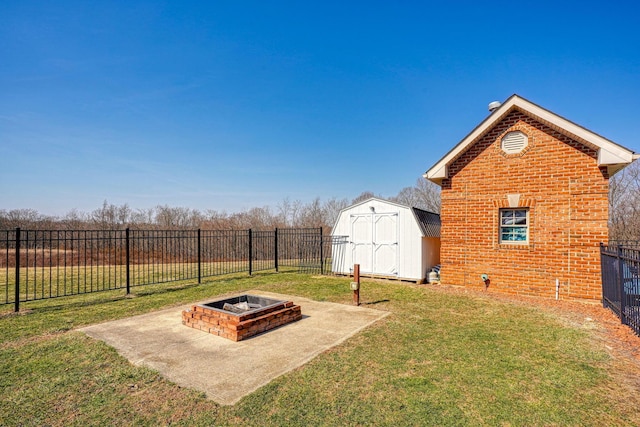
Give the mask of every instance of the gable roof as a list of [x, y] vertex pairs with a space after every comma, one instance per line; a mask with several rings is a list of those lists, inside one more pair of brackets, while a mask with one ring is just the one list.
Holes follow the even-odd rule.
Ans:
[[635, 160], [640, 157], [638, 154], [581, 126], [574, 123], [519, 96], [514, 94], [495, 110], [439, 161], [424, 173], [423, 177], [441, 185], [443, 179], [448, 178], [448, 166], [511, 112], [516, 110], [578, 141], [597, 150], [598, 156], [598, 166], [607, 166], [608, 171], [611, 176]]
[[393, 205], [402, 208], [410, 210], [420, 230], [423, 237], [440, 237], [440, 230], [441, 222], [439, 214], [431, 212], [425, 210], [386, 200], [375, 197], [370, 198], [344, 208], [339, 212], [336, 223], [332, 229], [332, 235], [334, 232], [340, 217], [344, 212], [357, 206], [374, 201], [381, 203]]

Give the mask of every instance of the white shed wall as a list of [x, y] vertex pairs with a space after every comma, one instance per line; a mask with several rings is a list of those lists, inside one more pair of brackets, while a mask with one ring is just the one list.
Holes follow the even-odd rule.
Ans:
[[439, 238], [429, 238], [423, 237], [419, 226], [410, 208], [377, 199], [371, 199], [342, 210], [332, 231], [332, 235], [348, 236], [348, 243], [344, 251], [344, 263], [334, 264], [333, 271], [338, 273], [352, 274], [354, 263], [361, 263], [361, 273], [407, 279], [420, 280], [425, 278], [430, 268], [439, 262]]

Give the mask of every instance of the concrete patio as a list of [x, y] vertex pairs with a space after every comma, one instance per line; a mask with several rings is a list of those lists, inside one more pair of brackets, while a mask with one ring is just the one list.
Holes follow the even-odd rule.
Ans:
[[[321, 353], [339, 344], [368, 326], [387, 316], [388, 312], [361, 307], [325, 302], [319, 302], [304, 298], [254, 290], [247, 293], [285, 300], [291, 300], [302, 308], [303, 319], [239, 342], [235, 342], [182, 325], [181, 313], [193, 304], [175, 307], [128, 318], [85, 327], [79, 330], [90, 336], [103, 341], [113, 347], [133, 364], [147, 366], [158, 371], [166, 378], [181, 386], [205, 392], [207, 397], [222, 405], [233, 405], [246, 395], [267, 384], [275, 378], [303, 365]], [[220, 296], [216, 296], [198, 303], [208, 302]]]

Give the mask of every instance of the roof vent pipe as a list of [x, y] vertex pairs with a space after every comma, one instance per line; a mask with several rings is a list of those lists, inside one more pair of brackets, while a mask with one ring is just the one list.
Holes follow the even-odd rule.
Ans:
[[499, 108], [502, 105], [501, 102], [497, 101], [492, 101], [494, 102], [489, 103], [488, 108], [490, 112], [492, 112]]

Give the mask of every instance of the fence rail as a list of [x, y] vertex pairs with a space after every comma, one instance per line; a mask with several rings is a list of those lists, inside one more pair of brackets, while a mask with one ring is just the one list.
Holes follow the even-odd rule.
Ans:
[[622, 323], [631, 327], [640, 336], [640, 246], [636, 243], [632, 247], [619, 243], [611, 243], [607, 245], [601, 244], [601, 259], [603, 306], [612, 310], [620, 318]]
[[336, 236], [323, 236], [321, 228], [299, 229], [278, 229], [266, 231], [244, 230], [50, 230], [0, 230], [0, 305], [14, 304], [16, 312], [23, 302], [125, 288], [128, 294], [131, 287], [185, 280], [197, 280], [199, 284], [203, 278], [233, 273], [254, 272], [272, 269], [278, 271], [283, 267], [296, 268], [301, 272], [326, 274], [331, 272], [331, 266], [343, 262], [347, 238]]

